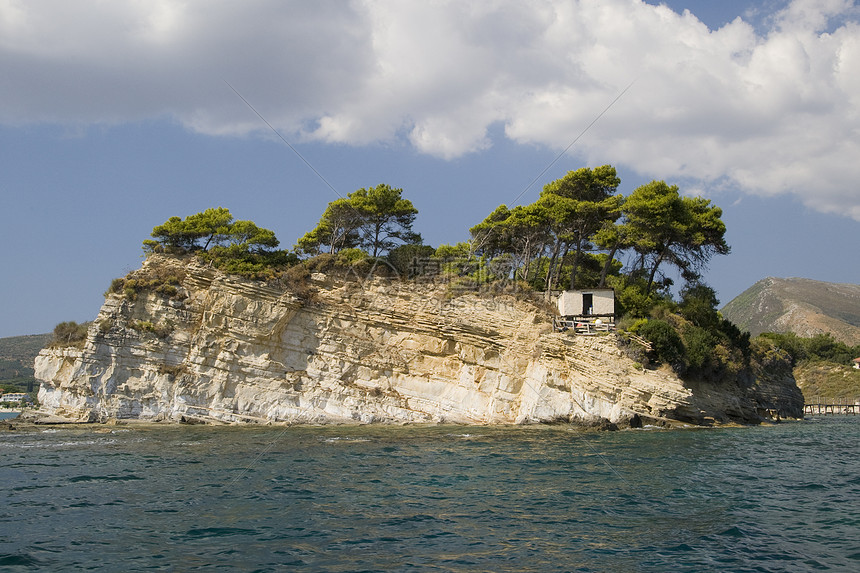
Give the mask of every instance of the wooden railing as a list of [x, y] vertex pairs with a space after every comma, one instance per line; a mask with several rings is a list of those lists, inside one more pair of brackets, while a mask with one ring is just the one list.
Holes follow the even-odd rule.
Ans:
[[643, 347], [648, 351], [651, 351], [653, 348], [651, 343], [645, 339], [635, 334], [627, 332], [626, 335], [629, 339], [637, 343]]
[[597, 334], [603, 332], [615, 332], [614, 315], [588, 315], [586, 316], [566, 316], [553, 318], [553, 326], [555, 331], [574, 331], [576, 334], [589, 335]]
[[812, 415], [835, 415], [839, 414], [848, 415], [857, 415], [860, 411], [860, 405], [857, 401], [850, 403], [847, 401], [836, 403], [819, 402], [804, 405], [804, 413]]

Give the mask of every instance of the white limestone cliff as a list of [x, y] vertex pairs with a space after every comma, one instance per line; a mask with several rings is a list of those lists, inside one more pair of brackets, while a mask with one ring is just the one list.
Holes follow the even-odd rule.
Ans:
[[614, 335], [586, 337], [552, 332], [549, 314], [537, 305], [508, 296], [483, 297], [471, 293], [449, 299], [445, 288], [379, 279], [364, 282], [314, 275], [315, 300], [305, 303], [289, 290], [229, 276], [194, 262], [153, 255], [137, 273], [174, 271], [184, 277], [172, 296], [148, 288], [134, 296], [109, 294], [82, 348], [47, 348], [36, 359], [36, 376], [41, 382], [39, 397], [44, 412], [89, 421], [123, 418], [158, 420], [198, 419], [211, 421], [325, 423], [354, 422], [440, 422], [484, 424], [607, 420], [620, 423], [638, 418], [702, 423], [706, 418], [756, 420], [756, 402], [749, 391], [738, 387], [688, 387], [668, 370], [644, 370], [621, 352]]

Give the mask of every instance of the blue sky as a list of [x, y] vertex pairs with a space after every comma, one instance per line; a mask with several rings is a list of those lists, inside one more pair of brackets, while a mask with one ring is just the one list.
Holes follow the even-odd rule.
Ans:
[[[723, 207], [732, 254], [714, 259], [706, 276], [724, 304], [761, 278], [798, 276], [833, 282], [860, 283], [856, 252], [860, 230], [860, 13], [852, 0], [745, 1], [644, 3], [637, 0], [450, 2], [359, 1], [303, 2], [190, 0], [114, 3], [35, 0], [0, 4], [0, 218], [6, 244], [0, 253], [0, 336], [49, 332], [58, 321], [94, 319], [111, 279], [140, 266], [142, 240], [162, 221], [219, 205], [274, 231], [286, 248], [315, 224], [328, 202], [359, 188], [385, 183], [402, 188], [419, 210], [416, 228], [432, 246], [468, 239], [468, 229], [502, 203], [510, 204], [632, 81], [632, 86], [519, 200], [533, 202], [544, 184], [580, 167], [613, 164], [619, 171], [624, 195], [651, 179], [663, 179]], [[335, 188], [332, 192], [224, 83], [228, 80]]]

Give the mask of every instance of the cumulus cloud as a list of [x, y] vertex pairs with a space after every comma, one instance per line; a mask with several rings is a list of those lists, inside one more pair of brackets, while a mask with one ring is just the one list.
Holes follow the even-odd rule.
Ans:
[[851, 0], [793, 0], [757, 27], [739, 18], [713, 31], [687, 10], [682, 14], [638, 0], [522, 0], [407, 2], [402, 0], [304, 1], [256, 0], [238, 3], [211, 0], [111, 2], [49, 0], [0, 0], [0, 121], [10, 125], [43, 122], [84, 125], [168, 117], [206, 135], [243, 135], [265, 128], [224, 83], [225, 79], [250, 99], [267, 120], [291, 138], [358, 145], [381, 141], [404, 141], [422, 152], [450, 159], [491, 147], [488, 126], [503, 125], [505, 135], [515, 141], [563, 149], [633, 80], [634, 85], [576, 146], [589, 161], [628, 166], [645, 176], [688, 181], [697, 187], [730, 186], [758, 195], [794, 194], [814, 209], [860, 217], [860, 112], [860, 18]]

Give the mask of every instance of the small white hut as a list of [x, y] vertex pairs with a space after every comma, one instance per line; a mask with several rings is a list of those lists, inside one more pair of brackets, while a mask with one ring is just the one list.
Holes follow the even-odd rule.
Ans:
[[559, 315], [563, 317], [584, 317], [589, 316], [614, 318], [615, 310], [614, 289], [592, 289], [590, 290], [579, 290], [565, 291], [560, 294], [557, 300]]
[[573, 329], [576, 333], [591, 334], [598, 331], [614, 331], [615, 315], [614, 289], [591, 289], [589, 290], [574, 290], [562, 292], [557, 299], [559, 317], [554, 319], [555, 330], [566, 330]]

